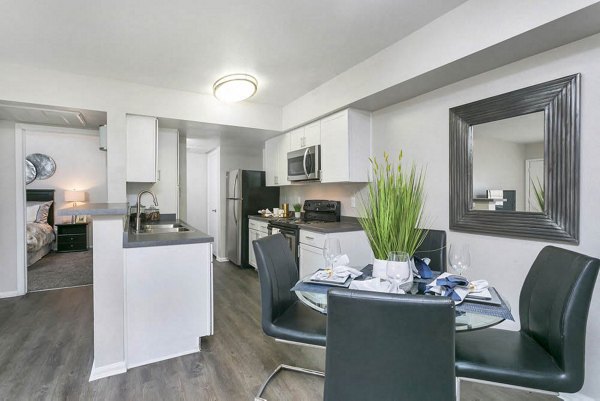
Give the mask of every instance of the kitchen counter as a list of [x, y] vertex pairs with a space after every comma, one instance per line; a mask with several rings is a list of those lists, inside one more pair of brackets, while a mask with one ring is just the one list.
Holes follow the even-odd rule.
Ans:
[[184, 221], [171, 219], [161, 219], [158, 223], [180, 223], [188, 226], [195, 231], [167, 233], [145, 234], [138, 234], [134, 233], [130, 225], [126, 225], [123, 235], [123, 248], [131, 248], [150, 247], [165, 246], [200, 243], [210, 243], [214, 242], [214, 238], [203, 232], [191, 226]]
[[249, 215], [248, 218], [254, 220], [266, 222], [268, 223], [271, 219], [274, 219], [271, 217], [264, 217], [260, 215]]
[[[342, 216], [340, 222], [316, 223], [297, 223], [300, 229], [320, 233], [333, 233], [346, 232], [361, 231], [363, 230], [356, 217]], [[268, 222], [274, 218], [271, 217], [263, 217], [259, 215], [251, 215], [247, 218], [259, 221]]]
[[89, 215], [93, 216], [120, 215], [124, 215], [128, 214], [128, 203], [85, 203], [75, 207], [71, 207], [57, 210], [57, 215], [60, 216]]
[[362, 231], [363, 229], [356, 218], [347, 218], [353, 220], [347, 220], [345, 221], [343, 217], [341, 222], [337, 222], [304, 224], [299, 224], [300, 229], [319, 233], [336, 233], [345, 232]]

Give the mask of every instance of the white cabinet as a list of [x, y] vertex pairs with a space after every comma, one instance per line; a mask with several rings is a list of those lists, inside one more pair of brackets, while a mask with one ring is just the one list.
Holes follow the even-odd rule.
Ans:
[[157, 144], [158, 122], [157, 118], [153, 117], [132, 115], [127, 115], [127, 147], [126, 176], [128, 182], [156, 182], [157, 176], [157, 153], [158, 149]]
[[249, 241], [249, 262], [247, 262], [257, 270], [257, 264], [254, 250], [253, 245], [253, 241], [257, 240], [264, 237], [268, 235], [268, 223], [263, 221], [253, 220], [255, 219], [249, 219]]
[[194, 244], [133, 248], [125, 249], [125, 309], [127, 356], [126, 367], [130, 368], [171, 358], [177, 356], [199, 351], [199, 338], [213, 334], [213, 268], [210, 242]]
[[288, 133], [269, 139], [265, 142], [264, 169], [266, 173], [266, 186], [278, 186], [290, 184], [287, 178], [287, 154], [290, 150], [290, 134]]
[[325, 260], [323, 256], [323, 249], [326, 238], [335, 238], [339, 239], [342, 253], [348, 256], [352, 267], [362, 268], [368, 264], [373, 262], [374, 257], [372, 252], [366, 235], [363, 230], [347, 232], [329, 233], [319, 233], [304, 229], [300, 229], [299, 266], [299, 276], [302, 278], [311, 273], [321, 268], [325, 267]]
[[368, 178], [371, 136], [371, 122], [370, 113], [353, 109], [347, 109], [322, 119], [320, 128], [321, 136], [321, 182], [325, 183], [338, 182], [367, 182]]
[[312, 146], [319, 145], [321, 140], [321, 121], [317, 121], [312, 123], [294, 130], [290, 132], [290, 149], [291, 151], [300, 149]]
[[158, 154], [158, 167], [156, 184], [152, 185], [152, 190], [156, 195], [161, 213], [178, 214], [179, 210], [179, 135], [178, 130], [172, 129], [159, 129], [158, 134], [158, 147], [160, 151]]

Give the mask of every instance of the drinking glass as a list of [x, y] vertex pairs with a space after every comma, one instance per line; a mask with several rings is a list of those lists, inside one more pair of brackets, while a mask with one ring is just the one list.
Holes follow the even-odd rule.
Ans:
[[450, 267], [459, 275], [462, 275], [471, 265], [471, 259], [469, 247], [468, 245], [458, 245], [454, 244], [449, 246], [449, 255], [448, 255]]
[[326, 261], [326, 267], [334, 267], [333, 265], [335, 261], [341, 254], [341, 248], [339, 239], [335, 238], [329, 238], [325, 240], [323, 251], [323, 255]]
[[398, 292], [399, 285], [405, 282], [409, 279], [410, 275], [409, 257], [408, 253], [399, 251], [393, 251], [388, 253], [386, 268], [386, 272], [388, 277], [392, 283], [393, 287], [391, 292]]

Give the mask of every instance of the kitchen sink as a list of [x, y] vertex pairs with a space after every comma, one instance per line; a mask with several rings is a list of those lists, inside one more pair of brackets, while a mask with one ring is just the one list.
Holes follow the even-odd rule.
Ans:
[[180, 223], [171, 223], [167, 224], [144, 224], [140, 227], [140, 231], [135, 233], [141, 235], [146, 234], [155, 234], [178, 233], [191, 232], [195, 230], [187, 226]]

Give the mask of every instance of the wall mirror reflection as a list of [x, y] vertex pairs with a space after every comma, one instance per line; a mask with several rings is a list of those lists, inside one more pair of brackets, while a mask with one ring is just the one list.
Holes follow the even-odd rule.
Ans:
[[538, 112], [475, 125], [471, 126], [472, 134], [473, 164], [473, 200], [472, 209], [477, 210], [530, 212], [544, 213], [544, 114], [542, 110]]

